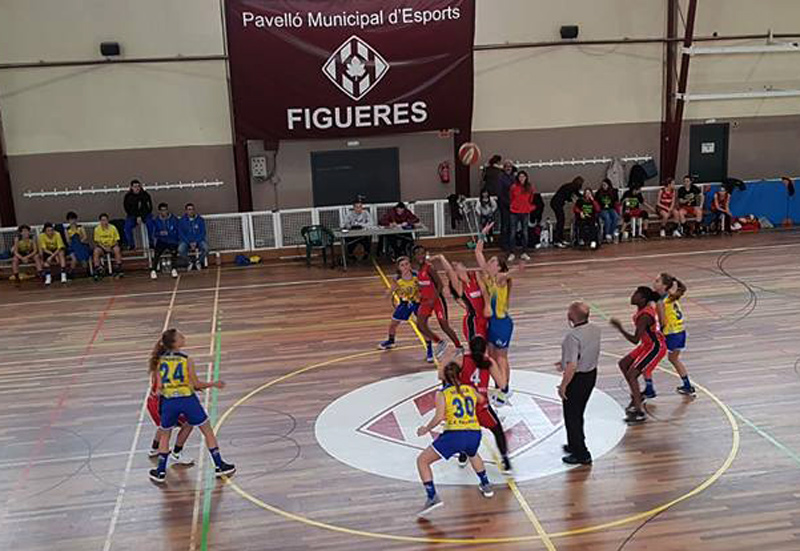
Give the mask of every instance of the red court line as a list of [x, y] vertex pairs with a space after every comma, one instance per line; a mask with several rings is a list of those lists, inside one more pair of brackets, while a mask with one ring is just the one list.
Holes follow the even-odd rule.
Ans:
[[95, 343], [107, 318], [108, 314], [116, 299], [119, 285], [115, 284], [113, 293], [106, 304], [96, 324], [94, 331], [78, 364], [73, 375], [62, 391], [46, 425], [40, 429], [36, 444], [29, 457], [27, 464], [20, 474], [16, 483], [9, 495], [8, 502], [23, 488], [29, 477], [32, 466], [41, 454], [44, 448], [44, 444], [51, 432], [53, 426], [61, 416], [69, 396], [72, 385], [77, 381], [88, 357], [91, 353]]

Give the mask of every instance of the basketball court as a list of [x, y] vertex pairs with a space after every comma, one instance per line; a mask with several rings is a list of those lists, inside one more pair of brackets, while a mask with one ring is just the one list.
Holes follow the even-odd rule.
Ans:
[[[366, 267], [344, 275], [288, 263], [262, 268], [215, 268], [153, 285], [142, 275], [100, 285], [80, 281], [56, 292], [1, 290], [3, 303], [14, 312], [15, 324], [4, 331], [1, 370], [7, 396], [2, 435], [3, 549], [136, 549], [145, 544], [151, 549], [424, 549], [433, 548], [584, 549], [796, 549], [798, 438], [790, 412], [796, 407], [798, 343], [791, 328], [799, 321], [793, 304], [800, 291], [796, 270], [797, 237], [792, 232], [706, 240], [624, 245], [589, 259], [567, 251], [541, 255], [515, 286], [517, 339], [511, 354], [516, 395], [500, 413], [509, 432], [515, 472], [507, 479], [490, 463], [489, 476], [498, 488], [494, 499], [481, 499], [471, 475], [450, 462], [435, 466], [445, 507], [428, 522], [414, 519], [422, 498], [413, 459], [426, 442], [411, 435], [429, 411], [434, 377], [413, 331], [402, 328], [397, 350], [375, 351], [389, 311], [380, 275]], [[594, 321], [629, 316], [628, 292], [666, 267], [680, 272], [691, 291], [685, 307], [692, 322], [688, 363], [699, 392], [694, 400], [673, 393], [677, 379], [666, 367], [655, 374], [659, 397], [648, 403], [649, 422], [628, 428], [622, 420], [627, 393], [615, 364], [630, 346], [606, 328], [598, 389], [587, 414], [589, 445], [597, 452], [592, 467], [564, 468], [559, 457], [564, 434], [553, 366], [566, 325], [565, 305], [580, 296], [592, 304]], [[175, 326], [185, 333], [200, 371], [229, 385], [204, 397], [227, 457], [238, 465], [238, 473], [228, 481], [213, 480], [199, 435], [192, 435], [188, 449], [202, 464], [170, 467], [168, 485], [160, 489], [147, 480], [147, 451], [154, 429], [143, 410], [147, 356], [159, 327]]]

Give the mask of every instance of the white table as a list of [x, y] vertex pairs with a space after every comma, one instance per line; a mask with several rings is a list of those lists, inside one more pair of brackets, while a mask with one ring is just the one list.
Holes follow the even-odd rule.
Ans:
[[[411, 234], [412, 238], [416, 241], [416, 234], [422, 232], [427, 232], [428, 228], [423, 224], [418, 224], [412, 228], [375, 226], [352, 230], [344, 229], [339, 229], [333, 230], [334, 236], [340, 241], [341, 245], [343, 264], [343, 269], [347, 271], [347, 252], [346, 243], [348, 239], [353, 239], [367, 237], [372, 238], [373, 236], [380, 237], [392, 235], [407, 234]], [[371, 246], [369, 252], [371, 256]]]

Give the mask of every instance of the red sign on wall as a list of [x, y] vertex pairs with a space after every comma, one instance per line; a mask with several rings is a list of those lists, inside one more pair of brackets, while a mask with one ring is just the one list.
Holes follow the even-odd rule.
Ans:
[[326, 138], [425, 131], [453, 128], [468, 130], [471, 126], [473, 102], [473, 72], [474, 0], [333, 0], [322, 2], [315, 0], [227, 0], [227, 28], [234, 109], [238, 134], [250, 139], [278, 140], [283, 139]]

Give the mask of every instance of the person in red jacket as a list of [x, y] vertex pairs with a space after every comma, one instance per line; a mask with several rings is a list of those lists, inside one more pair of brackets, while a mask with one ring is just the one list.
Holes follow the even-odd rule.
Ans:
[[[414, 213], [409, 210], [403, 202], [398, 202], [392, 209], [383, 214], [379, 220], [379, 225], [383, 227], [395, 227], [412, 228], [418, 224], [420, 220]], [[393, 261], [399, 257], [408, 255], [413, 244], [413, 239], [412, 234], [385, 235]], [[379, 246], [379, 250], [382, 250], [383, 246]]]
[[575, 217], [576, 229], [578, 233], [579, 243], [581, 245], [589, 243], [591, 249], [597, 249], [599, 235], [598, 218], [601, 208], [595, 199], [591, 189], [587, 188], [583, 192], [583, 196], [576, 201], [573, 210]]
[[[528, 241], [528, 223], [531, 213], [534, 209], [534, 198], [535, 190], [525, 171], [519, 171], [510, 189], [510, 210], [511, 226], [509, 254], [507, 261], [512, 262], [515, 257], [514, 251], [521, 249], [520, 258], [526, 261], [531, 259], [527, 253]], [[518, 245], [521, 239], [521, 245]]]

